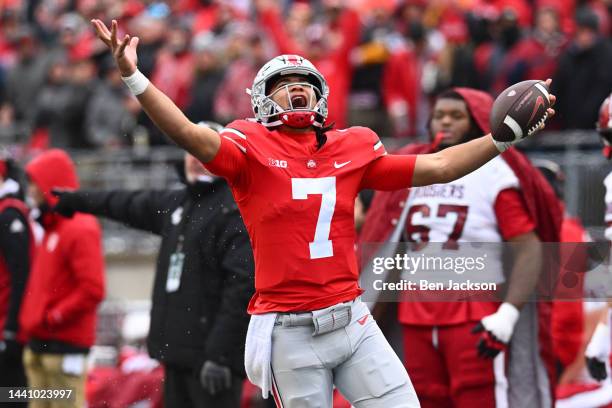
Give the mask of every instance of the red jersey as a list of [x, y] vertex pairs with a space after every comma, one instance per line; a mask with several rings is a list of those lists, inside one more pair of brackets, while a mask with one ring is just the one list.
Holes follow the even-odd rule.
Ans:
[[[372, 170], [382, 167], [373, 163], [387, 152], [376, 134], [367, 128], [357, 127], [326, 132], [327, 142], [318, 150], [314, 132], [295, 134], [271, 130], [256, 122], [242, 120], [233, 122], [221, 132], [221, 147], [213, 160], [205, 165], [210, 171], [224, 177], [228, 180], [250, 236], [255, 260], [255, 292], [247, 311], [252, 314], [315, 310], [353, 299], [363, 292], [358, 285], [358, 266], [355, 251], [354, 204], [357, 193], [363, 188], [385, 187], [384, 172]], [[402, 175], [406, 186], [410, 185], [416, 156], [403, 156]]]

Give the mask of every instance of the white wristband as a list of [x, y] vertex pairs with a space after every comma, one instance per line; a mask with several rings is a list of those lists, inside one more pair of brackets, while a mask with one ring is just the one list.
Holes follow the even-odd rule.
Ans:
[[520, 315], [520, 311], [513, 305], [507, 302], [503, 302], [498, 309], [497, 314], [503, 318], [513, 329]]
[[492, 135], [491, 134], [491, 139], [500, 153], [502, 153], [511, 147], [515, 143], [513, 142], [501, 142], [494, 139]]
[[495, 336], [500, 341], [506, 344], [511, 340], [515, 325], [519, 317], [519, 312], [517, 308], [511, 304], [504, 302], [500, 306], [496, 312], [481, 319], [481, 322], [484, 328]]
[[149, 81], [144, 74], [143, 74], [137, 69], [133, 74], [127, 77], [121, 77], [124, 82], [130, 90], [133, 95], [137, 96], [143, 93], [149, 85]]

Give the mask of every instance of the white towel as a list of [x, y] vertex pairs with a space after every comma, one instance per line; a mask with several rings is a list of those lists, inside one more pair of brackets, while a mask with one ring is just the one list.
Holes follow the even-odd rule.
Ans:
[[272, 380], [271, 375], [271, 361], [272, 333], [277, 314], [275, 313], [267, 313], [269, 314], [252, 315], [250, 321], [246, 338], [245, 351], [245, 369], [249, 380], [254, 384], [261, 388], [263, 398], [267, 399], [271, 389]]

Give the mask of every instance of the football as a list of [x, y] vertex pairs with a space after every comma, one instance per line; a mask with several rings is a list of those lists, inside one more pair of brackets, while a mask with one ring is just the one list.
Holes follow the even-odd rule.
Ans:
[[549, 98], [549, 93], [545, 82], [538, 80], [528, 80], [516, 84], [504, 90], [495, 100], [491, 111], [490, 118], [491, 133], [494, 139], [501, 142], [508, 142], [517, 141], [536, 132], [548, 116], [547, 109], [551, 106]]

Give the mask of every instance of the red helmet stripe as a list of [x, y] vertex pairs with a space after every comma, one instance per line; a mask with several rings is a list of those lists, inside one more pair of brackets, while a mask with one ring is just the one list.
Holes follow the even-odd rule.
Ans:
[[287, 64], [297, 66], [301, 65], [303, 61], [303, 58], [297, 55], [285, 55], [284, 57], [286, 65]]

